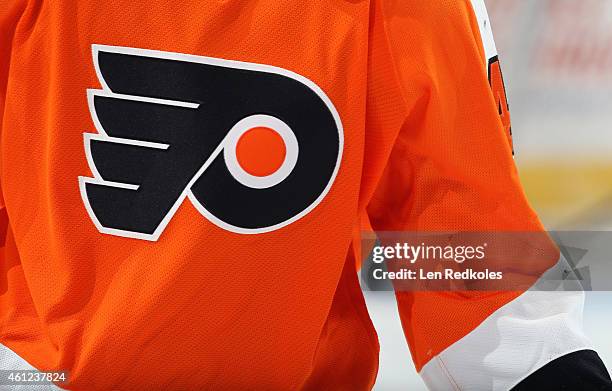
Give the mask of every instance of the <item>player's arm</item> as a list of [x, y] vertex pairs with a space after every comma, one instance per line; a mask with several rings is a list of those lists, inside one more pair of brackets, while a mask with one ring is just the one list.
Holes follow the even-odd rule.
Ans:
[[25, 9], [27, 3], [23, 0], [0, 0], [0, 130], [2, 125], [2, 120], [6, 98], [6, 92], [13, 39], [16, 27], [20, 17]]
[[[381, 134], [395, 138], [393, 150], [388, 150], [382, 177], [368, 204], [369, 220], [377, 231], [395, 231], [544, 232], [543, 227], [525, 198], [514, 163], [508, 108], [499, 67], [482, 0], [432, 1], [410, 1], [400, 2], [380, 0], [376, 4], [372, 20], [368, 117], [370, 134]], [[584, 387], [612, 387], [607, 371], [582, 331], [583, 294], [579, 292], [547, 292], [506, 290], [499, 292], [396, 292], [402, 324], [417, 368], [430, 389], [439, 390], [459, 389], [464, 390], [551, 389], [572, 388], [581, 380]], [[562, 259], [550, 257], [537, 265], [538, 273], [555, 267]], [[525, 275], [534, 272], [525, 264]]]
[[[2, 124], [4, 115], [10, 64], [12, 44], [14, 34], [17, 23], [26, 6], [25, 1], [19, 0], [0, 0], [0, 135], [2, 135], [3, 129]], [[7, 219], [1, 192], [0, 193], [0, 235], [6, 230]], [[2, 166], [2, 160], [0, 154], [0, 171]], [[0, 191], [1, 189], [1, 177], [0, 179]]]

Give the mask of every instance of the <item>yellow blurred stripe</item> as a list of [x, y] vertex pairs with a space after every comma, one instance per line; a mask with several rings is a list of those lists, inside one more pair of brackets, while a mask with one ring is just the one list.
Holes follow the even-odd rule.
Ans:
[[588, 162], [584, 163], [552, 161], [530, 161], [519, 165], [519, 173], [526, 192], [531, 204], [538, 212], [546, 224], [570, 226], [596, 220], [600, 221], [607, 218], [612, 222], [612, 162]]

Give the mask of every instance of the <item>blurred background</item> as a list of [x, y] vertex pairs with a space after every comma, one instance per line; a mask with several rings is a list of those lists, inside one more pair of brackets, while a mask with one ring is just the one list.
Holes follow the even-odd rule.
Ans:
[[[501, 62], [509, 101], [517, 165], [529, 200], [549, 230], [612, 230], [612, 0], [486, 0]], [[425, 389], [412, 364], [409, 351], [402, 332], [393, 294], [387, 292], [365, 292], [368, 308], [379, 334], [381, 345], [380, 369], [375, 390], [381, 391]], [[612, 367], [612, 292], [586, 292], [585, 327], [608, 368]]]

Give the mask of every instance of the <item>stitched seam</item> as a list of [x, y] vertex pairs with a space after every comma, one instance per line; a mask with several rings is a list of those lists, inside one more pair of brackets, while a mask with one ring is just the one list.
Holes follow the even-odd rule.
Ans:
[[440, 356], [436, 356], [436, 362], [437, 362], [444, 373], [453, 387], [455, 391], [461, 391], [461, 389], [455, 380], [450, 373], [450, 372], [444, 362]]

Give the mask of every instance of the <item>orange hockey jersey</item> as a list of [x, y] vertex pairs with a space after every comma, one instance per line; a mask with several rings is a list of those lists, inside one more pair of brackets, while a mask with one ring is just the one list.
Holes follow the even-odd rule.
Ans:
[[[0, 338], [4, 369], [67, 370], [69, 379], [59, 387], [76, 390], [367, 390], [373, 387], [377, 373], [378, 341], [363, 300], [355, 269], [359, 227], [370, 226], [377, 230], [543, 230], [522, 191], [512, 158], [509, 115], [489, 25], [482, 0], [428, 1], [362, 0], [172, 0], [0, 0], [1, 227]], [[508, 292], [468, 296], [439, 292], [400, 292], [397, 303], [416, 366], [431, 389], [508, 389], [555, 358], [589, 346], [579, 326], [581, 295]]]

